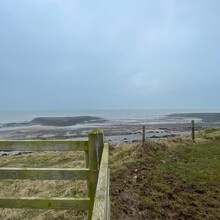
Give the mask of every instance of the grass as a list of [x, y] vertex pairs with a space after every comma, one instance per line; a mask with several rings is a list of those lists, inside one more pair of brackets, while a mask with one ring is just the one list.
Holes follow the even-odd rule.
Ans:
[[[87, 185], [86, 181], [57, 180], [0, 180], [0, 197], [14, 196], [13, 197], [25, 196], [32, 197], [30, 196], [43, 197], [87, 197]], [[14, 156], [2, 156], [0, 162], [0, 167], [39, 167], [49, 167], [76, 168], [85, 167], [84, 156], [83, 152], [44, 152], [42, 153], [38, 153], [26, 154]], [[33, 219], [37, 220], [64, 219], [86, 219], [87, 214], [85, 211], [81, 211], [57, 210], [43, 210], [21, 209], [0, 209], [0, 219], [9, 220], [28, 220]]]
[[185, 137], [171, 138], [157, 142], [147, 141], [144, 149], [140, 144], [127, 145], [123, 144], [116, 148], [113, 148], [111, 152], [111, 177], [112, 219], [220, 219], [220, 130], [216, 129], [211, 129], [198, 134], [195, 143], [190, 140], [190, 137]]
[[[191, 137], [181, 137], [164, 139], [156, 142], [150, 141], [146, 141], [146, 146], [143, 148], [140, 143], [124, 144], [110, 148], [110, 158], [111, 180], [110, 186], [111, 204], [111, 219], [123, 220], [150, 219], [220, 219], [220, 129], [209, 129], [196, 135], [196, 142], [192, 142]], [[70, 197], [87, 196], [86, 181], [58, 181], [50, 180], [46, 181], [14, 180], [0, 180], [0, 196], [39, 196]], [[77, 152], [46, 152], [42, 153], [36, 153], [13, 156], [2, 156], [0, 162], [0, 167], [61, 167], [65, 168], [70, 167], [85, 167], [84, 154]], [[80, 211], [30, 210], [4, 209], [0, 209], [0, 219], [12, 220], [29, 219], [41, 220], [46, 219], [86, 219], [86, 212]]]

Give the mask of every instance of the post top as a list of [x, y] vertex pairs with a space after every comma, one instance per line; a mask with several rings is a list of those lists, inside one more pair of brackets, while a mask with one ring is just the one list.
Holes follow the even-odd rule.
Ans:
[[91, 131], [90, 130], [89, 134], [104, 134], [104, 131], [100, 129], [95, 129]]

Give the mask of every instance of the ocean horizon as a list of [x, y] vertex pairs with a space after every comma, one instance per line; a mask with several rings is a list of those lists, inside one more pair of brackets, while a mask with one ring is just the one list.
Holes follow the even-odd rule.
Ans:
[[[125, 124], [154, 124], [175, 123], [187, 122], [192, 119], [199, 120], [199, 118], [188, 118], [183, 119], [183, 118], [172, 120], [166, 116], [177, 113], [219, 113], [220, 110], [188, 109], [190, 110], [182, 109], [170, 109], [162, 110], [158, 109], [154, 110], [132, 110], [126, 109], [128, 110], [30, 110], [4, 111], [0, 111], [0, 130], [15, 129], [23, 128], [25, 126], [19, 126], [11, 125], [14, 123], [19, 125], [19, 123], [29, 122], [39, 117], [71, 117], [86, 116], [97, 117], [106, 120], [106, 122], [98, 123], [96, 127], [105, 126], [109, 126], [121, 124], [127, 125]], [[82, 124], [80, 123], [70, 127], [78, 128], [85, 127], [89, 127], [91, 123], [84, 123]]]

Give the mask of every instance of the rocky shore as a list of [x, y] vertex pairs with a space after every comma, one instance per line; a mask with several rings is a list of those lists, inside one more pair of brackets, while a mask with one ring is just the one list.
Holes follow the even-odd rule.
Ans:
[[[0, 130], [0, 139], [63, 139], [86, 138], [88, 137], [88, 132], [97, 127], [98, 122], [98, 128], [103, 129], [105, 133], [105, 137], [110, 140], [113, 144], [117, 144], [121, 142], [131, 142], [137, 140], [141, 140], [141, 136], [142, 128], [143, 124], [135, 125], [130, 124], [126, 125], [122, 124], [112, 125], [110, 126], [106, 124], [106, 120], [98, 117], [85, 116], [81, 116], [77, 117], [46, 117], [36, 118], [30, 122], [28, 122], [24, 125], [34, 125], [38, 124], [38, 126], [21, 128], [20, 129]], [[145, 124], [146, 128], [146, 138], [160, 138], [172, 136], [190, 134], [191, 128], [190, 121], [186, 123], [179, 123]], [[166, 117], [175, 119], [176, 118], [195, 118], [202, 119], [196, 123], [196, 131], [200, 131], [209, 128], [220, 128], [220, 113], [191, 113], [187, 114], [173, 114]], [[84, 123], [89, 126], [79, 128], [71, 125], [83, 124]], [[65, 127], [67, 126], [73, 126], [71, 127]]]

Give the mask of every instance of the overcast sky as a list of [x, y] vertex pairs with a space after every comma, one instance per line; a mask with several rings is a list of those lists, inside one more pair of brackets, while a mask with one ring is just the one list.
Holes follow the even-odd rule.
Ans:
[[220, 0], [112, 0], [108, 1], [86, 0], [0, 0], [0, 110], [55, 109], [208, 109], [220, 109]]

